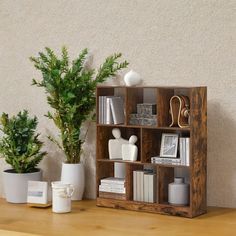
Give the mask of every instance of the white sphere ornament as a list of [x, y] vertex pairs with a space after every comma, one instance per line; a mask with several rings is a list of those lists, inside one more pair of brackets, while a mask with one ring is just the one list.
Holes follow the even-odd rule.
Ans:
[[134, 86], [140, 84], [142, 80], [140, 74], [139, 74], [136, 72], [132, 70], [129, 71], [129, 72], [125, 74], [124, 79], [124, 83], [125, 81], [126, 86]]

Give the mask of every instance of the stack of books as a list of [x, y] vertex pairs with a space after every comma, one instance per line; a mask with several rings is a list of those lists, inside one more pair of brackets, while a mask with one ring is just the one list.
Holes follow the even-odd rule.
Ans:
[[122, 97], [116, 96], [99, 96], [99, 123], [102, 124], [123, 124], [124, 122], [124, 102]]
[[99, 186], [99, 197], [106, 198], [110, 198], [126, 200], [126, 196], [125, 179], [123, 178], [109, 177], [107, 178], [101, 179], [101, 183]]
[[157, 201], [157, 184], [156, 175], [157, 174], [146, 171], [136, 170], [137, 171], [133, 171], [133, 200], [136, 201], [141, 201], [146, 202], [153, 203]]
[[173, 158], [161, 157], [157, 156], [155, 157], [151, 157], [151, 163], [162, 164], [178, 165], [182, 165], [181, 160], [180, 158]]
[[184, 137], [186, 138], [181, 137], [179, 140], [179, 150], [181, 162], [182, 166], [183, 165], [189, 166], [190, 164], [190, 138], [188, 137]]

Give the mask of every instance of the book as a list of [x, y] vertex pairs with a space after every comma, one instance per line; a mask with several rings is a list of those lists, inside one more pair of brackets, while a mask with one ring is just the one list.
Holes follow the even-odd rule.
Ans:
[[111, 98], [110, 102], [110, 106], [113, 119], [115, 125], [116, 124], [120, 124], [124, 123], [124, 103], [122, 97], [115, 97], [115, 96]]
[[184, 138], [181, 137], [180, 140], [179, 147], [180, 151], [179, 149], [180, 156], [181, 164], [184, 165], [185, 161], [184, 153], [183, 148], [184, 148], [183, 141], [184, 143]]
[[147, 174], [146, 177], [147, 175], [148, 183], [148, 202], [153, 203], [156, 201], [156, 174]]
[[126, 193], [125, 188], [126, 187], [120, 188], [106, 187], [105, 187], [101, 185], [99, 185], [99, 191], [104, 192], [119, 193], [125, 194]]
[[144, 202], [149, 202], [149, 195], [150, 191], [149, 186], [149, 174], [145, 173], [144, 174]]
[[137, 201], [137, 175], [136, 171], [133, 171], [133, 200], [136, 201]]
[[101, 183], [113, 183], [122, 185], [125, 184], [125, 178], [118, 178], [112, 177], [109, 177], [101, 179]]
[[105, 124], [114, 124], [112, 111], [111, 110], [111, 102], [114, 97], [106, 97], [106, 115]]
[[187, 138], [185, 139], [186, 143], [186, 165], [189, 166], [190, 164], [190, 138]]

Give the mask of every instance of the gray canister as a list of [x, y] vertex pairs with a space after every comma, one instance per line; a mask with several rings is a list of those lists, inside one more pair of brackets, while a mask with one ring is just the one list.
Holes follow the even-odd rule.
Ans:
[[188, 205], [189, 203], [189, 184], [185, 183], [184, 182], [184, 178], [182, 177], [176, 177], [175, 179], [174, 177], [174, 182], [169, 184], [168, 187], [168, 200], [169, 204], [176, 205]]

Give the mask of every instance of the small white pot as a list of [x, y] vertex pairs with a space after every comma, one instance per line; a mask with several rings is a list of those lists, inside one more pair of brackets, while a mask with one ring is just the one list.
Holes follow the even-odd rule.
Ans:
[[56, 213], [66, 213], [71, 211], [71, 196], [72, 196], [74, 191], [74, 187], [70, 184], [68, 184], [58, 181], [54, 182], [52, 182], [52, 211]]
[[29, 180], [34, 181], [41, 181], [42, 179], [42, 172], [40, 169], [36, 169], [38, 170], [37, 172], [27, 173], [15, 173], [12, 169], [3, 171], [3, 182], [6, 199], [7, 202], [14, 203], [26, 203], [27, 201], [27, 194], [28, 182]]
[[132, 70], [129, 71], [129, 72], [125, 74], [124, 79], [124, 83], [125, 81], [126, 86], [134, 86], [140, 84], [142, 80], [141, 81], [141, 76], [136, 72]]
[[84, 191], [85, 184], [85, 180], [84, 165], [81, 163], [73, 164], [63, 163], [62, 166], [61, 178], [61, 182], [66, 183], [72, 184], [74, 188], [74, 193], [72, 197], [72, 200], [82, 200], [83, 195]]

